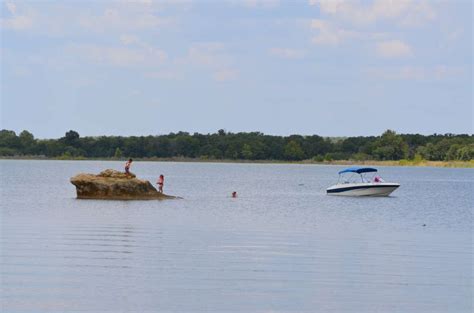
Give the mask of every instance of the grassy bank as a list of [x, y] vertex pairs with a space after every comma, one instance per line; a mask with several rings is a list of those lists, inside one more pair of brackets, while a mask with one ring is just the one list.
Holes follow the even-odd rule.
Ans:
[[[365, 160], [342, 160], [324, 161], [320, 162], [313, 160], [292, 161], [274, 160], [243, 160], [221, 159], [187, 158], [183, 157], [165, 158], [159, 158], [153, 157], [151, 158], [134, 158], [135, 161], [175, 162], [192, 162], [215, 163], [245, 163], [268, 164], [308, 164], [331, 165], [345, 165], [349, 166], [354, 165], [391, 166], [408, 166], [431, 167], [464, 168], [474, 168], [474, 160], [466, 161], [439, 161], [417, 160], [393, 160], [387, 161]], [[0, 159], [15, 160], [84, 160], [107, 161], [125, 161], [125, 158], [118, 159], [116, 158], [98, 158], [70, 157], [66, 158], [64, 157], [52, 158], [33, 156], [17, 156], [13, 157], [0, 157]]]
[[433, 161], [423, 160], [419, 161], [409, 160], [399, 160], [383, 161], [367, 160], [363, 161], [347, 160], [336, 160], [338, 161], [320, 162], [307, 162], [309, 163], [322, 164], [345, 165], [364, 165], [387, 166], [408, 166], [431, 167], [438, 167], [461, 168], [474, 168], [474, 160], [466, 161]]

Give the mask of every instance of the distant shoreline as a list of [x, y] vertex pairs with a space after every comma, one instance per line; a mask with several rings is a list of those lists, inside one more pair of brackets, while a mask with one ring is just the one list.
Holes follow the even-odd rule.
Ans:
[[[324, 161], [320, 162], [312, 160], [293, 161], [277, 160], [243, 160], [221, 159], [186, 158], [182, 157], [166, 158], [159, 158], [154, 157], [150, 158], [134, 158], [135, 161], [164, 162], [176, 162], [221, 163], [252, 164], [303, 164], [326, 165], [365, 165], [388, 166], [404, 166], [427, 167], [463, 168], [474, 168], [474, 160], [466, 161], [453, 161], [403, 160], [390, 160], [386, 161], [370, 160], [342, 160]], [[76, 158], [69, 158], [59, 157], [55, 158], [31, 156], [21, 156], [9, 157], [1, 156], [0, 160], [53, 160], [62, 161], [66, 160], [73, 161], [125, 161], [125, 158], [118, 159], [116, 158], [86, 158], [82, 157]]]

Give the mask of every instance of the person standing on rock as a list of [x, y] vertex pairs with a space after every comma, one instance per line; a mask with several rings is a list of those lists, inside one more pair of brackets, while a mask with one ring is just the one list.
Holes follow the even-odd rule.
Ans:
[[164, 180], [164, 176], [162, 173], [159, 177], [159, 178], [157, 182], [159, 189], [157, 190], [161, 193], [163, 193]]
[[133, 161], [131, 158], [126, 162], [125, 167], [125, 174], [129, 175], [130, 173], [130, 168]]

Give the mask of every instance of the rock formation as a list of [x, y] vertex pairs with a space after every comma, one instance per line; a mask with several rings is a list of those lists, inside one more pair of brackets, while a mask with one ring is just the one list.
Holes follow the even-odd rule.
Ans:
[[131, 173], [128, 175], [122, 172], [116, 171], [108, 168], [97, 175], [91, 174], [78, 174], [70, 179], [71, 183], [76, 186], [77, 198], [84, 199], [100, 199], [123, 200], [140, 200], [163, 199], [172, 199], [177, 197], [175, 197], [163, 194], [158, 192], [149, 181], [137, 179], [135, 175]]

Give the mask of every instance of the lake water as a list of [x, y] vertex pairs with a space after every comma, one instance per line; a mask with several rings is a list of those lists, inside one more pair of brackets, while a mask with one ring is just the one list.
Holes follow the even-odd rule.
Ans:
[[[165, 193], [185, 197], [181, 200], [153, 201], [103, 201], [75, 199], [75, 189], [68, 179], [81, 171], [96, 173], [107, 168], [122, 169], [123, 162], [77, 161], [21, 161], [1, 160], [0, 312], [354, 312], [473, 312], [473, 200], [474, 173], [472, 169], [393, 167], [379, 168], [384, 179], [401, 183], [401, 187], [388, 198], [350, 198], [325, 195], [325, 188], [336, 182], [340, 166], [134, 162], [132, 169], [138, 176], [155, 182], [161, 172], [166, 176]], [[238, 199], [229, 197], [233, 190], [238, 192]]]

